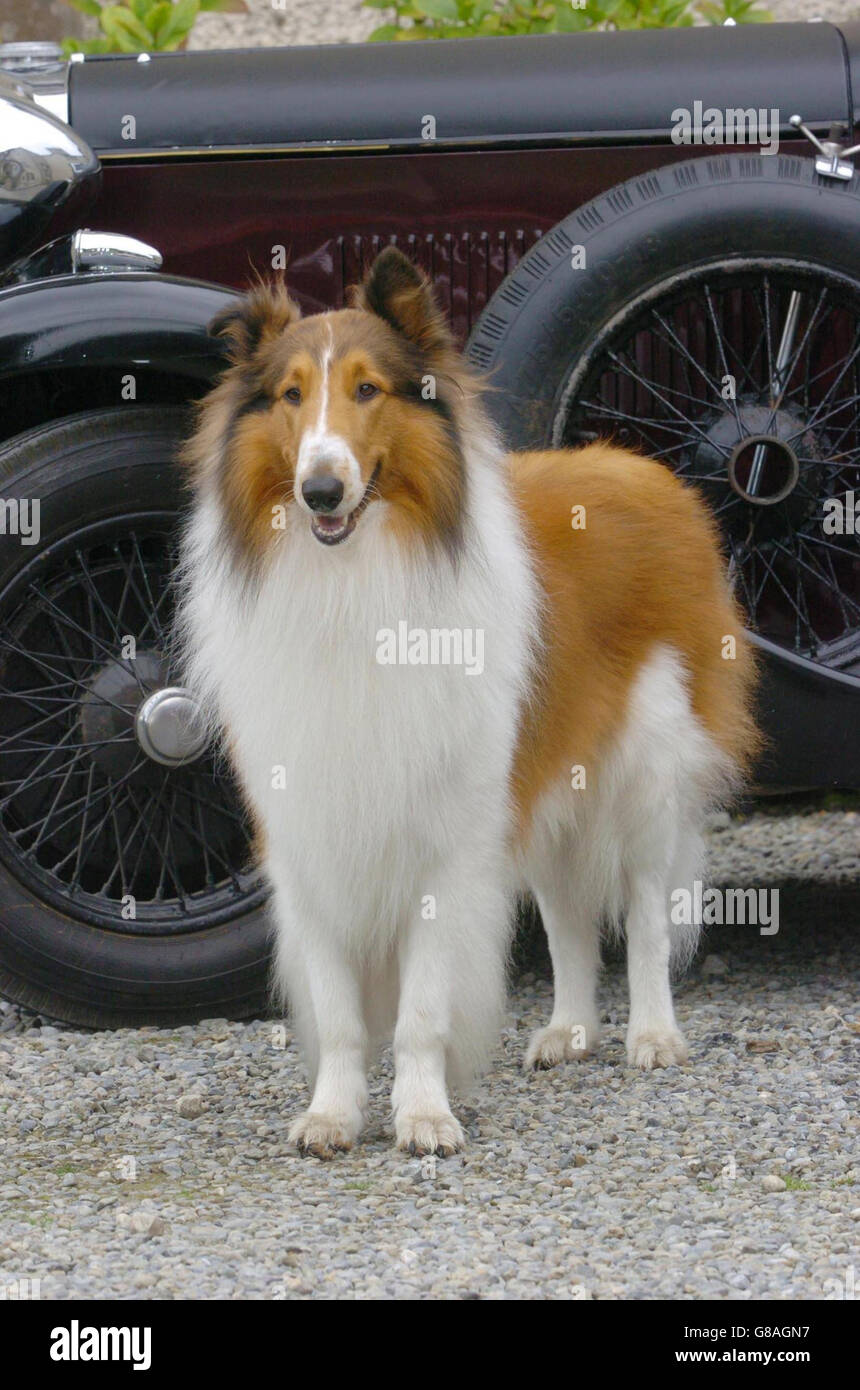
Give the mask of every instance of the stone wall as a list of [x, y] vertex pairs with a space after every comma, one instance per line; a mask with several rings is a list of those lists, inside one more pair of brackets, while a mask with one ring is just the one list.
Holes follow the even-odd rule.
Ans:
[[49, 40], [58, 41], [67, 36], [86, 36], [94, 32], [93, 22], [59, 0], [0, 0], [0, 41]]

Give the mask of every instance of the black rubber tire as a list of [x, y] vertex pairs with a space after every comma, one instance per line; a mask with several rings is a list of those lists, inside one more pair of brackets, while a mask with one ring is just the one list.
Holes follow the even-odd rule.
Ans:
[[[0, 861], [0, 993], [15, 1002], [68, 1023], [95, 1028], [189, 1023], [203, 1018], [260, 1016], [266, 1009], [269, 958], [266, 910], [261, 906], [207, 929], [146, 936], [99, 928], [65, 915], [39, 898]], [[77, 415], [18, 436], [0, 448], [0, 495], [41, 499], [41, 550], [81, 523], [140, 510], [181, 509], [184, 499], [180, 473], [174, 459], [187, 418], [178, 408], [130, 407]], [[0, 535], [0, 595], [24, 559], [32, 558], [15, 537]]]
[[[672, 282], [674, 276], [698, 266], [752, 255], [819, 265], [856, 279], [860, 276], [860, 175], [845, 183], [819, 178], [811, 159], [782, 155], [736, 154], [685, 161], [626, 181], [572, 213], [536, 243], [497, 291], [474, 327], [466, 355], [491, 381], [487, 404], [511, 448], [549, 447], [565, 388], [575, 368], [581, 368], [599, 334], [643, 291]], [[585, 247], [585, 269], [571, 269], [571, 247]]]

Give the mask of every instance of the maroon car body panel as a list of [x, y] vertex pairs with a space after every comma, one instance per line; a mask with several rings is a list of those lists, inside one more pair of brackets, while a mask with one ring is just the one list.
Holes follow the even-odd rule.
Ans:
[[[104, 162], [102, 193], [89, 218], [101, 229], [132, 233], [160, 249], [167, 273], [197, 277], [236, 287], [246, 286], [254, 271], [270, 272], [277, 247], [288, 257], [290, 286], [307, 313], [341, 305], [345, 291], [380, 247], [391, 240], [402, 246], [431, 273], [461, 343], [493, 293], [529, 247], [567, 214], [616, 183], [692, 156], [690, 146], [656, 145], [423, 152], [154, 159]], [[809, 147], [797, 140], [785, 146], [803, 157]], [[709, 146], [697, 152], [711, 157], [720, 151]]]

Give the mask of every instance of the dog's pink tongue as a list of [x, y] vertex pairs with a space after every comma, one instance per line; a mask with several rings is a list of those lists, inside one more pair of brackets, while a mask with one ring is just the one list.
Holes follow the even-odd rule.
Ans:
[[333, 516], [322, 516], [318, 514], [315, 518], [315, 523], [319, 530], [333, 533], [342, 529], [346, 522], [346, 518]]

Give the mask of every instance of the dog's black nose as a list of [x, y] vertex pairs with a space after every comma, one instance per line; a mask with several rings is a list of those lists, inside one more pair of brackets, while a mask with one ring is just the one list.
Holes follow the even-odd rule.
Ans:
[[344, 487], [342, 482], [330, 474], [312, 475], [302, 483], [302, 497], [309, 508], [315, 512], [329, 513], [335, 510], [342, 500], [344, 492]]

